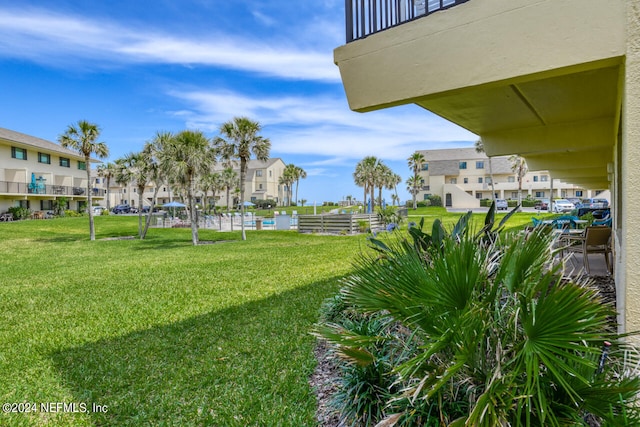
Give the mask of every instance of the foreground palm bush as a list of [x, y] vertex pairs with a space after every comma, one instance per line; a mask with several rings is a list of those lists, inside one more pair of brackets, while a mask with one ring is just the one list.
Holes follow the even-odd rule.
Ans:
[[[613, 308], [604, 304], [584, 279], [572, 281], [563, 276], [562, 264], [552, 263], [551, 236], [540, 231], [503, 236], [491, 232], [492, 224], [473, 236], [463, 218], [449, 235], [438, 222], [430, 235], [417, 226], [410, 230], [411, 239], [370, 240], [373, 251], [360, 256], [353, 274], [346, 278], [342, 296], [351, 313], [387, 326], [377, 328], [351, 327], [352, 322], [336, 316], [317, 327], [316, 332], [330, 342], [352, 372], [371, 372], [371, 366], [392, 365], [378, 381], [389, 395], [376, 411], [367, 406], [367, 413], [359, 413], [346, 403], [359, 404], [356, 394], [340, 401], [344, 422], [353, 425], [372, 425], [381, 420], [385, 426], [400, 425], [499, 426], [640, 425], [636, 394], [640, 388], [640, 380], [624, 370], [638, 362], [635, 353], [615, 331], [610, 319], [615, 315]], [[380, 389], [370, 385], [366, 389]], [[360, 385], [353, 390], [366, 388]]]

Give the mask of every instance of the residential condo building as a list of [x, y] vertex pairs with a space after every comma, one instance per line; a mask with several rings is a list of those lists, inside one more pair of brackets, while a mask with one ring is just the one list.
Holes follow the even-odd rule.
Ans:
[[[4, 128], [0, 128], [0, 212], [6, 212], [9, 208], [19, 206], [35, 211], [48, 211], [53, 209], [53, 203], [63, 197], [69, 210], [82, 211], [86, 208], [87, 196], [87, 177], [86, 168], [91, 166], [86, 164], [84, 157], [73, 151], [63, 148], [59, 144]], [[99, 183], [92, 182], [93, 201], [100, 202], [104, 199], [104, 192]]]
[[453, 148], [455, 149], [419, 150], [426, 160], [420, 174], [422, 185], [417, 196], [418, 200], [426, 199], [431, 195], [436, 195], [442, 198], [444, 206], [454, 208], [479, 208], [481, 199], [491, 199], [493, 190], [496, 199], [506, 199], [519, 200], [519, 193], [524, 198], [540, 199], [563, 198], [603, 197], [609, 199], [609, 190], [600, 189], [594, 190], [553, 178], [548, 171], [529, 171], [522, 177], [521, 184], [512, 168], [512, 162], [509, 156], [498, 156], [490, 158], [472, 148]]

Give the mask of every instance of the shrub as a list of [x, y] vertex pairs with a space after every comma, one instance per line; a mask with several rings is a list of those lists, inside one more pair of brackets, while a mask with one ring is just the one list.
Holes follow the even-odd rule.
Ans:
[[442, 199], [440, 196], [436, 195], [429, 195], [428, 200], [430, 204], [430, 206], [434, 206], [441, 207], [443, 206]]
[[378, 207], [376, 210], [379, 218], [385, 225], [393, 224], [391, 223], [400, 224], [403, 220], [403, 219], [399, 212], [398, 208], [394, 206], [387, 206], [383, 208]]
[[17, 206], [14, 207], [12, 207], [8, 208], [8, 212], [12, 214], [14, 220], [19, 220], [28, 218], [32, 212], [28, 209], [23, 207]]
[[77, 217], [82, 216], [82, 214], [73, 210], [68, 209], [64, 211], [64, 215], [60, 215], [62, 216], [73, 217]]
[[[636, 425], [640, 416], [636, 395], [640, 389], [640, 380], [625, 371], [625, 363], [635, 367], [638, 354], [615, 333], [610, 321], [616, 310], [600, 301], [597, 291], [588, 287], [586, 279], [567, 280], [561, 263], [553, 263], [550, 234], [538, 230], [527, 235], [516, 233], [502, 236], [498, 232], [515, 209], [494, 229], [495, 206], [491, 206], [482, 230], [478, 232], [468, 229], [470, 214], [462, 217], [450, 232], [444, 230], [440, 221], [435, 221], [430, 234], [422, 230], [424, 224], [409, 229], [410, 237], [386, 242], [370, 238], [372, 253], [360, 254], [353, 273], [344, 280], [344, 302], [363, 316], [387, 321], [387, 327], [374, 332], [332, 324], [318, 327], [317, 332], [333, 343], [339, 355], [362, 368], [378, 363], [391, 363], [389, 374], [393, 379], [381, 417], [391, 425], [513, 426], [584, 425], [587, 417], [599, 425]], [[367, 391], [362, 401], [352, 400], [346, 412], [357, 415], [357, 408], [370, 408], [368, 396], [383, 381], [375, 376], [380, 368], [375, 366], [372, 373], [358, 377], [358, 390]], [[394, 353], [397, 349], [406, 349], [403, 354]], [[421, 413], [419, 422], [413, 417]], [[367, 387], [359, 384], [369, 380]]]

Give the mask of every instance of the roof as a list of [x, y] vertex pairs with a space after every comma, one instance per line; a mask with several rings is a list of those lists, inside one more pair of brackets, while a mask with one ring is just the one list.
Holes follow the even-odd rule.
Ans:
[[84, 157], [77, 152], [69, 149], [64, 148], [60, 145], [56, 143], [8, 129], [0, 127], [0, 140], [5, 140], [9, 142], [31, 147], [62, 154], [79, 159], [84, 159]]

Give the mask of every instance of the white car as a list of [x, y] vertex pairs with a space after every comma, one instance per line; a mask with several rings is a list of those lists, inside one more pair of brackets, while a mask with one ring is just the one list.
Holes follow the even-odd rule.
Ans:
[[575, 209], [575, 205], [571, 202], [565, 199], [558, 199], [553, 201], [553, 212], [559, 213], [562, 212], [569, 212]]
[[93, 214], [96, 215], [101, 215], [102, 213], [102, 211], [106, 210], [106, 208], [102, 206], [94, 206], [92, 207], [93, 211]]

